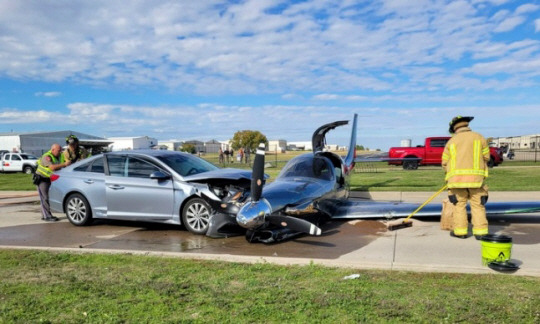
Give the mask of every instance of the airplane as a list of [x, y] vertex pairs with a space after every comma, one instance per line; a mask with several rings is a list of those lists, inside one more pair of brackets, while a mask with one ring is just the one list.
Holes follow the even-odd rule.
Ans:
[[[349, 121], [338, 121], [326, 124], [316, 129], [312, 137], [313, 152], [300, 155], [292, 159], [286, 164], [273, 182], [265, 185], [266, 175], [264, 174], [265, 148], [264, 144], [259, 145], [254, 161], [251, 179], [251, 187], [248, 199], [233, 208], [222, 208], [228, 204], [219, 205], [214, 203], [214, 209], [219, 211], [211, 217], [206, 235], [212, 237], [226, 237], [239, 233], [230, 229], [235, 226], [245, 229], [246, 239], [251, 242], [274, 243], [305, 234], [317, 236], [323, 233], [319, 226], [322, 222], [333, 219], [392, 218], [407, 216], [418, 207], [416, 204], [406, 203], [350, 200], [350, 176], [356, 162], [362, 160], [356, 157], [357, 114], [354, 114], [348, 152], [344, 158], [332, 152], [325, 151], [326, 134], [337, 127], [347, 125]], [[540, 202], [499, 202], [486, 204], [487, 216], [516, 213], [530, 213], [540, 211]], [[437, 204], [428, 204], [420, 211], [414, 217], [441, 216], [441, 206]]]

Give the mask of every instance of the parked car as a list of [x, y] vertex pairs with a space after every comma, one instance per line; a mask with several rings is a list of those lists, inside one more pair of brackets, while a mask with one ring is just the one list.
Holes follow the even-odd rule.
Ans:
[[[388, 156], [389, 158], [388, 164], [393, 165], [402, 165], [403, 169], [414, 170], [423, 165], [441, 165], [444, 148], [450, 137], [429, 137], [425, 139], [425, 143], [423, 146], [411, 147], [390, 147]], [[492, 167], [497, 166], [503, 162], [503, 156], [501, 150], [495, 147], [490, 147], [490, 159], [487, 166]]]
[[248, 198], [251, 181], [251, 171], [234, 169], [221, 169], [198, 157], [187, 153], [161, 150], [127, 151], [111, 152], [94, 156], [55, 172], [51, 177], [50, 202], [52, 211], [65, 213], [71, 223], [78, 226], [87, 225], [94, 219], [107, 219], [154, 222], [172, 224], [182, 224], [191, 232], [204, 235], [208, 229], [210, 216], [216, 212], [214, 205], [220, 206], [222, 200], [226, 200], [228, 208]]
[[2, 155], [0, 166], [0, 172], [23, 172], [27, 174], [30, 174], [34, 172], [37, 166], [37, 159], [34, 155], [23, 153], [6, 153]]

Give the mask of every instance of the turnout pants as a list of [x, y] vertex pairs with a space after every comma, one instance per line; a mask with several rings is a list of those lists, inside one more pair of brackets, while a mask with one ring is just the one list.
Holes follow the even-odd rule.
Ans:
[[40, 199], [41, 205], [42, 220], [43, 219], [49, 219], [53, 217], [50, 210], [49, 199], [49, 189], [51, 185], [51, 181], [41, 180], [37, 187]]
[[488, 223], [485, 208], [485, 204], [487, 201], [488, 193], [484, 187], [479, 188], [452, 188], [451, 191], [456, 197], [457, 201], [455, 205], [453, 216], [453, 227], [455, 235], [468, 235], [468, 223], [466, 207], [468, 201], [470, 202], [471, 214], [472, 215], [473, 235], [484, 235], [488, 234]]

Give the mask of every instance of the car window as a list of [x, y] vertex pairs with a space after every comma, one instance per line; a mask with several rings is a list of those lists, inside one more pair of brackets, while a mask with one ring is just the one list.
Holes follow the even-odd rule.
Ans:
[[88, 169], [90, 163], [85, 163], [73, 169], [73, 171], [80, 172], [86, 172]]
[[14, 161], [19, 161], [21, 160], [20, 156], [14, 154], [13, 156], [12, 154], [11, 160]]
[[21, 156], [23, 160], [35, 160], [38, 158], [30, 154], [22, 154], [19, 156]]
[[136, 158], [130, 157], [128, 159], [128, 177], [143, 178], [149, 178], [152, 173], [160, 170], [158, 167], [148, 162]]
[[126, 171], [126, 167], [125, 163], [127, 157], [125, 156], [107, 156], [107, 162], [109, 170], [109, 174], [112, 176], [118, 176], [122, 177], [127, 176]]
[[96, 158], [98, 159], [94, 160], [89, 170], [89, 172], [100, 173], [104, 173], [104, 163], [103, 158]]
[[189, 155], [180, 154], [171, 155], [157, 156], [158, 159], [173, 169], [182, 176], [187, 176], [201, 173], [218, 169], [216, 166], [198, 157], [193, 156]]
[[447, 143], [448, 139], [432, 139], [430, 143], [430, 146], [433, 147], [445, 147], [446, 143]]

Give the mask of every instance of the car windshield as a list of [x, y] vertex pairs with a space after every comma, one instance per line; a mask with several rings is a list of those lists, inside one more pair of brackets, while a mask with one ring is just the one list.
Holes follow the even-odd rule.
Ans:
[[304, 155], [291, 160], [287, 163], [283, 169], [277, 179], [284, 178], [291, 178], [302, 177], [313, 178], [327, 181], [332, 180], [333, 174], [333, 170], [330, 165], [327, 159], [319, 157], [314, 157], [310, 155]]
[[37, 157], [34, 156], [30, 154], [20, 154], [23, 160], [37, 160]]
[[181, 154], [176, 154], [174, 155], [169, 155], [157, 156], [157, 158], [175, 171], [182, 176], [192, 175], [214, 170], [219, 169], [216, 166], [200, 158], [194, 156]]

